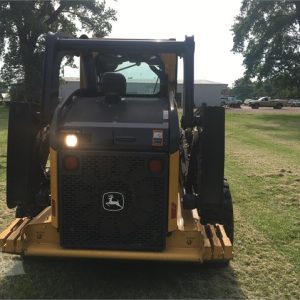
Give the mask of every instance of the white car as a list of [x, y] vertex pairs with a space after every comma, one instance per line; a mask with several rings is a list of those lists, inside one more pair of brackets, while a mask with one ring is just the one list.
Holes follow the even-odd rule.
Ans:
[[247, 99], [242, 103], [245, 105], [249, 105], [250, 102], [254, 100], [252, 99]]
[[288, 105], [292, 107], [300, 107], [300, 100], [292, 99], [288, 101]]
[[221, 106], [225, 106], [229, 107], [240, 108], [240, 107], [242, 103], [242, 101], [240, 100], [236, 100], [235, 97], [221, 97]]
[[10, 99], [10, 97], [9, 93], [0, 93], [0, 104], [5, 104], [9, 103]]

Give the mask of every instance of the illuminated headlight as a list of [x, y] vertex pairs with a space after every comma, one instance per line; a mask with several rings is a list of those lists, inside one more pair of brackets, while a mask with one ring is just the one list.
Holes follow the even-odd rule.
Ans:
[[68, 147], [72, 148], [76, 147], [78, 143], [78, 139], [76, 135], [74, 134], [67, 134], [65, 138], [65, 145]]

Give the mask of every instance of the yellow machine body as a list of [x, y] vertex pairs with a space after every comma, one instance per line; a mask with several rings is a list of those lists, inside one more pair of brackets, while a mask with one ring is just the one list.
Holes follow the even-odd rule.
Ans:
[[[169, 203], [168, 224], [169, 234], [166, 239], [166, 249], [161, 252], [126, 251], [106, 250], [67, 249], [60, 246], [59, 240], [58, 209], [57, 158], [57, 152], [50, 148], [51, 176], [51, 207], [47, 207], [37, 216], [33, 218], [18, 218], [11, 223], [11, 225], [0, 234], [0, 245], [2, 252], [27, 256], [71, 257], [111, 259], [140, 260], [171, 261], [187, 261], [194, 262], [217, 261], [227, 261], [233, 258], [233, 248], [231, 243], [225, 232], [223, 225], [219, 224], [213, 224], [201, 225], [200, 218], [196, 209], [188, 210], [182, 208], [180, 192], [178, 192], [179, 184], [178, 178], [179, 162], [178, 152], [170, 156], [169, 189]], [[175, 218], [173, 212], [176, 211]]]

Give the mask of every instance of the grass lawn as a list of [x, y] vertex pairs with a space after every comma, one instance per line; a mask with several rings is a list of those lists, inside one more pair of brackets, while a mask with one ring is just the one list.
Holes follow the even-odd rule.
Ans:
[[[0, 105], [0, 230], [4, 228], [8, 223], [13, 215], [14, 214], [6, 209], [5, 190], [6, 167], [6, 156], [7, 134], [7, 122], [8, 108], [2, 105]], [[0, 273], [1, 275], [1, 270]]]
[[[152, 263], [84, 260], [30, 259], [23, 260], [18, 257], [0, 254], [0, 298], [240, 298], [285, 297], [300, 298], [300, 292], [300, 158], [300, 113], [289, 115], [257, 113], [253, 111], [246, 113], [239, 110], [226, 111], [226, 176], [230, 184], [234, 201], [235, 225], [235, 257], [228, 268], [220, 269], [213, 267], [182, 263]], [[0, 231], [13, 217], [13, 213], [5, 208], [5, 177], [7, 109], [0, 105]]]
[[300, 294], [299, 282], [300, 276], [300, 142], [300, 114], [294, 114], [288, 115], [248, 112], [230, 112], [226, 113], [226, 166], [225, 173], [230, 182], [234, 201], [236, 238], [235, 251], [236, 256], [232, 265], [237, 272], [237, 280], [245, 286], [247, 296], [254, 297], [280, 297], [293, 296], [298, 298]]

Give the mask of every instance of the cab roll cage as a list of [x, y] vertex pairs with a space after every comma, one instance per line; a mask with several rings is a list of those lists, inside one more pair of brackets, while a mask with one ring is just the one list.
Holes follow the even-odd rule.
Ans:
[[194, 101], [194, 47], [195, 49], [194, 36], [186, 37], [184, 41], [166, 40], [135, 40], [113, 39], [95, 39], [62, 37], [58, 35], [50, 33], [46, 39], [46, 51], [44, 63], [44, 68], [41, 110], [41, 123], [46, 126], [51, 120], [54, 110], [58, 103], [59, 75], [60, 64], [63, 57], [68, 54], [75, 54], [79, 55], [80, 53], [98, 51], [102, 53], [134, 53], [138, 52], [147, 53], [173, 53], [180, 57], [183, 57], [184, 63], [184, 77], [183, 100], [183, 105], [182, 128], [191, 127], [195, 126], [197, 122], [193, 115]]

